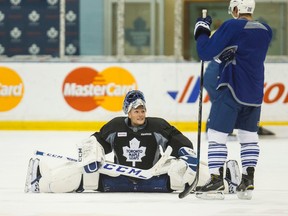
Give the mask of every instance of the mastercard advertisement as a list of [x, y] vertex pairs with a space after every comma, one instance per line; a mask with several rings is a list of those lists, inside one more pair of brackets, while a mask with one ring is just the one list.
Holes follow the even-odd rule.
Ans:
[[95, 109], [100, 106], [105, 109], [111, 111], [120, 111], [122, 108], [122, 104], [125, 96], [127, 92], [134, 89], [138, 89], [136, 80], [131, 73], [123, 68], [117, 67], [110, 67], [100, 72], [92, 68], [86, 67], [80, 67], [70, 72], [66, 77], [63, 83], [62, 90], [63, 96], [68, 105], [76, 110], [81, 111], [90, 111]]
[[18, 73], [11, 69], [6, 67], [0, 67], [0, 112], [7, 111], [8, 111], [16, 107], [21, 101], [24, 95], [24, 84], [21, 78], [18, 74]]
[[[144, 92], [147, 103], [148, 115], [161, 117], [171, 122], [192, 122], [197, 123], [197, 117], [199, 105], [199, 95], [200, 79], [199, 75], [200, 63], [194, 63], [125, 63], [121, 64], [97, 63], [8, 63], [0, 65], [0, 123], [28, 121], [46, 122], [66, 122], [70, 121], [77, 122], [99, 121], [105, 122], [116, 116], [123, 115], [122, 108], [123, 101], [127, 92], [134, 89], [138, 89]], [[270, 64], [265, 65], [266, 70], [265, 77], [264, 95], [262, 108], [261, 121], [275, 123], [288, 124], [288, 64]], [[207, 93], [204, 89], [203, 96], [203, 119], [207, 118], [211, 104]]]

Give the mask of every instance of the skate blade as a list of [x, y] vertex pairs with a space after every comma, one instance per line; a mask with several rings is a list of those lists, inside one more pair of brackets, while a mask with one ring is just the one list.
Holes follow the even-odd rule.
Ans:
[[224, 193], [223, 191], [210, 191], [208, 192], [195, 192], [196, 197], [201, 199], [208, 200], [223, 200], [225, 198]]
[[239, 199], [250, 200], [252, 199], [252, 190], [248, 190], [244, 191], [239, 191], [237, 192], [237, 196]]

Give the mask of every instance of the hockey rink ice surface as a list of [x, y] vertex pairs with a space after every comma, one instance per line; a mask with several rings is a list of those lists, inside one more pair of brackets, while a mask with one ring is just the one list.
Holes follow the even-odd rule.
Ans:
[[[95, 216], [152, 216], [156, 215], [163, 216], [189, 215], [202, 216], [288, 216], [288, 164], [287, 160], [288, 156], [288, 127], [268, 127], [266, 128], [276, 133], [276, 136], [262, 137], [260, 139], [261, 154], [255, 176], [255, 188], [252, 200], [239, 200], [236, 195], [226, 195], [224, 200], [202, 200], [197, 198], [192, 194], [183, 199], [179, 199], [177, 193], [166, 194], [158, 193], [98, 193], [100, 192], [84, 193], [42, 194], [24, 193], [24, 184], [26, 176], [28, 161], [33, 154], [34, 150], [50, 151], [51, 152], [65, 154], [70, 153], [69, 156], [73, 156], [71, 149], [75, 148], [76, 143], [80, 142], [91, 134], [90, 132], [84, 132], [32, 131], [0, 131], [0, 145], [1, 149], [0, 154], [1, 158], [0, 169], [1, 176], [0, 183], [0, 216]], [[239, 161], [239, 144], [235, 141], [228, 143], [229, 159], [235, 159]], [[207, 144], [205, 134], [202, 134], [201, 158], [206, 162]], [[197, 133], [185, 133], [197, 147]]]

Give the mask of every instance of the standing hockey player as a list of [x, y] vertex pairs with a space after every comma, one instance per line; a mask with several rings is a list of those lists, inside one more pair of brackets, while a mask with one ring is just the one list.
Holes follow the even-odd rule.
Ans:
[[220, 63], [220, 76], [217, 89], [219, 94], [212, 104], [208, 122], [208, 164], [211, 177], [205, 185], [197, 187], [198, 194], [205, 196], [210, 193], [224, 191], [223, 174], [223, 170], [224, 164], [227, 158], [227, 149], [226, 144], [228, 134], [232, 132], [234, 128], [238, 129], [238, 137], [241, 145], [242, 179], [237, 188], [237, 194], [240, 199], [251, 199], [254, 188], [254, 173], [257, 163], [259, 155], [258, 134], [257, 134], [263, 97], [264, 79], [264, 62], [266, 55], [272, 36], [271, 28], [266, 24], [257, 22], [253, 20], [252, 15], [255, 8], [255, 0], [230, 0], [229, 11], [235, 19], [229, 20], [223, 23], [210, 39], [210, 27], [212, 20], [210, 16], [203, 18], [198, 18], [194, 31], [195, 40], [197, 41], [197, 50], [200, 58], [204, 61], [214, 60]]
[[[217, 82], [219, 78], [219, 63], [212, 59], [208, 64], [208, 65], [205, 70], [204, 76], [203, 77], [203, 81], [204, 87], [208, 94], [211, 102], [217, 97], [218, 91], [216, 90], [217, 86]], [[216, 20], [216, 22], [214, 24], [214, 29], [211, 33], [210, 37], [215, 33], [217, 29], [221, 26], [222, 22], [221, 20]], [[236, 135], [232, 133], [231, 132], [228, 136], [228, 140], [230, 141], [234, 141], [237, 140]], [[206, 133], [208, 129], [207, 125], [206, 124]]]
[[[105, 192], [170, 192], [183, 189], [186, 183], [191, 184], [194, 179], [197, 160], [193, 148], [191, 141], [178, 130], [162, 118], [150, 117], [146, 117], [146, 104], [144, 96], [142, 92], [138, 90], [132, 90], [127, 93], [123, 105], [123, 112], [129, 116], [118, 117], [114, 118], [102, 127], [99, 132], [95, 132], [90, 138], [82, 142], [78, 147], [81, 151], [81, 156], [82, 162], [68, 162], [54, 169], [49, 168], [42, 160], [37, 159], [30, 159], [25, 189], [26, 192], [81, 192], [85, 190], [93, 190]], [[159, 168], [156, 174], [146, 179], [126, 176], [122, 173], [130, 167], [133, 172], [137, 174], [135, 170], [140, 169], [147, 170], [153, 168], [157, 162], [161, 157], [161, 149], [166, 150], [169, 146], [173, 149], [172, 154], [173, 158], [169, 158], [163, 166]], [[114, 165], [109, 165], [109, 173], [105, 175], [99, 171], [105, 162], [105, 155], [112, 152], [114, 153]], [[202, 172], [203, 180], [209, 176], [207, 165]], [[117, 165], [121, 165], [114, 173], [110, 170]]]
[[[211, 103], [217, 96], [218, 91], [216, 90], [217, 88], [217, 83], [220, 76], [219, 75], [219, 67], [220, 65], [215, 60], [211, 60], [206, 68], [204, 75], [204, 87], [206, 90], [209, 96]], [[258, 131], [259, 132], [257, 132], [259, 136], [268, 136], [275, 135], [273, 132], [267, 129], [262, 126], [259, 126]], [[228, 140], [231, 141], [236, 141], [237, 139], [236, 134], [232, 133], [231, 132], [228, 136]], [[206, 133], [208, 129], [206, 126]]]

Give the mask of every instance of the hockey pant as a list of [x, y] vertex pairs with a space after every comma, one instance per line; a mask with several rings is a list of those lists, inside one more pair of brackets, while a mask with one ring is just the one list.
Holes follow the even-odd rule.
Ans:
[[[181, 174], [178, 173], [179, 177], [177, 177], [176, 171], [172, 175], [169, 171], [168, 174], [164, 174], [157, 176], [153, 176], [152, 178], [144, 180], [142, 179], [137, 179], [125, 176], [112, 177], [110, 176], [100, 174], [99, 186], [98, 190], [104, 192], [167, 192], [165, 193], [176, 191], [180, 191], [184, 190], [184, 188], [186, 181], [183, 181], [183, 173]], [[201, 171], [201, 175], [199, 180], [202, 184], [206, 180], [209, 175], [208, 168], [203, 162], [200, 166]], [[192, 175], [189, 183], [191, 184], [194, 179]]]
[[172, 192], [169, 185], [169, 175], [165, 174], [159, 176], [155, 176], [149, 179], [145, 180], [141, 179], [137, 179], [125, 176], [112, 177], [110, 176], [100, 174], [100, 177], [99, 186], [98, 190], [102, 192], [167, 192]]

